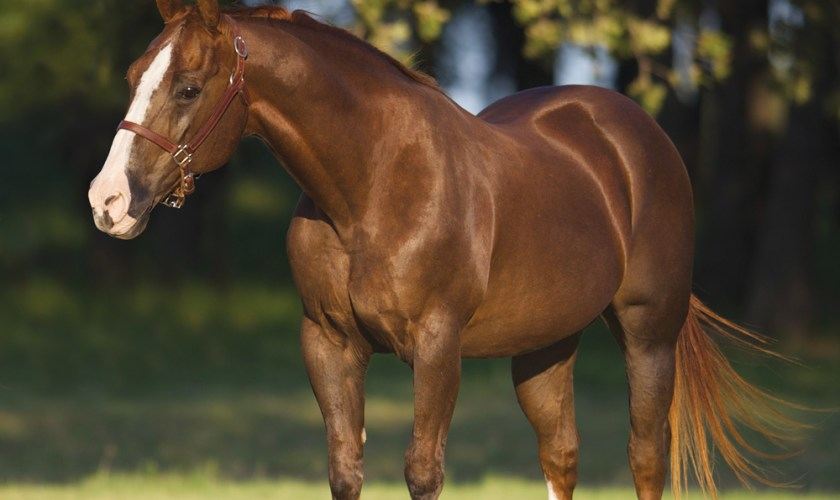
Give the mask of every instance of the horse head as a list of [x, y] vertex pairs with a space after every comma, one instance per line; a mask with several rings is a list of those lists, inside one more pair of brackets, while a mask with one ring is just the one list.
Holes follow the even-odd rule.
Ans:
[[[130, 66], [126, 77], [130, 88], [130, 102], [127, 113], [115, 136], [104, 166], [91, 184], [88, 196], [96, 226], [111, 236], [129, 240], [143, 232], [152, 210], [159, 201], [178, 208], [192, 190], [194, 175], [212, 171], [223, 165], [235, 151], [248, 119], [244, 87], [244, 68], [247, 49], [232, 19], [221, 14], [217, 0], [199, 0], [195, 6], [187, 7], [179, 0], [157, 0], [157, 5], [165, 24], [163, 32], [152, 41], [145, 53]], [[232, 105], [236, 96], [243, 96], [242, 105]]]

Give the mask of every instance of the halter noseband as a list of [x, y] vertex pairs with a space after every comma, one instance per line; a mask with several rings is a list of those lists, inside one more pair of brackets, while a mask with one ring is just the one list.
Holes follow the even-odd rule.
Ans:
[[118, 130], [123, 129], [134, 133], [150, 141], [169, 153], [179, 169], [180, 175], [180, 182], [160, 203], [171, 208], [181, 208], [187, 195], [191, 194], [195, 189], [195, 174], [188, 168], [196, 151], [216, 127], [234, 99], [238, 94], [242, 98], [247, 107], [249, 102], [245, 85], [245, 63], [248, 56], [247, 46], [244, 40], [239, 34], [234, 20], [225, 14], [226, 19], [232, 28], [234, 37], [233, 44], [237, 57], [236, 68], [230, 79], [230, 83], [227, 89], [215, 106], [211, 114], [191, 140], [180, 145], [140, 124], [124, 120], [118, 125]]

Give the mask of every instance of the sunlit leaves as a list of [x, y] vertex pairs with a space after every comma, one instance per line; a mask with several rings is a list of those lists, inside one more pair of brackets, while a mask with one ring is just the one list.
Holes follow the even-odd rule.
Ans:
[[654, 21], [630, 16], [627, 21], [627, 26], [629, 37], [629, 42], [632, 52], [642, 54], [658, 54], [667, 49], [671, 41], [671, 33], [669, 28], [664, 25]]
[[566, 22], [568, 36], [564, 40], [584, 46], [596, 46], [600, 45], [608, 48], [615, 49], [623, 44], [622, 40], [625, 30], [624, 26], [619, 18], [609, 13], [608, 13], [589, 19], [573, 19]]
[[676, 0], [659, 0], [657, 3], [656, 14], [657, 18], [661, 20], [665, 20], [670, 19], [672, 15], [676, 4]]
[[[551, 60], [559, 46], [570, 42], [586, 49], [601, 48], [620, 60], [637, 61], [640, 78], [627, 91], [652, 111], [670, 88], [692, 88], [713, 86], [730, 76], [733, 41], [713, 23], [702, 23], [696, 3], [688, 0], [655, 0], [644, 13], [635, 4], [615, 0], [476, 0], [480, 2], [511, 1], [514, 19], [525, 29], [524, 54], [530, 58]], [[153, 8], [140, 3], [105, 0], [90, 3], [84, 10], [76, 9], [74, 0], [0, 0], [0, 78], [0, 115], [10, 116], [33, 103], [46, 104], [81, 94], [95, 105], [110, 106], [123, 101], [125, 88], [120, 81], [127, 62], [137, 55], [149, 38], [127, 33], [141, 16], [156, 15]], [[750, 28], [747, 37], [748, 46], [757, 56], [769, 58], [777, 90], [793, 103], [805, 103], [814, 95], [813, 81], [821, 69], [807, 51], [808, 23], [829, 23], [834, 15], [825, 2], [817, 0], [790, 0], [789, 11], [797, 15]], [[419, 42], [430, 43], [438, 39], [458, 2], [434, 0], [350, 0], [356, 22], [346, 27], [402, 61], [407, 61]], [[690, 23], [689, 54], [678, 69], [671, 53], [676, 27]], [[111, 14], [118, 9], [131, 10], [111, 21]], [[27, 57], [20, 57], [21, 47], [25, 47]]]
[[387, 0], [350, 0], [355, 10], [361, 24], [365, 26], [373, 26], [381, 20], [388, 2]]
[[[451, 15], [449, 11], [443, 8], [434, 0], [350, 0], [357, 15], [358, 26], [351, 28], [378, 48], [405, 62], [410, 59], [411, 48], [410, 43], [414, 34], [420, 40], [430, 42], [440, 37], [443, 27]], [[413, 23], [409, 13], [413, 14]]]
[[[730, 72], [731, 40], [717, 29], [694, 27], [700, 34], [695, 37], [690, 58], [678, 72], [667, 51], [671, 48], [673, 33], [682, 4], [677, 0], [657, 0], [654, 12], [643, 15], [624, 3], [613, 0], [511, 0], [514, 20], [524, 27], [526, 37], [523, 54], [530, 59], [550, 59], [563, 43], [572, 43], [587, 49], [604, 48], [617, 59], [635, 59], [638, 63], [639, 77], [625, 90], [652, 113], [658, 112], [671, 87], [690, 88], [714, 84], [726, 78]], [[352, 0], [365, 37], [380, 48], [401, 59], [410, 51], [412, 39], [429, 42], [438, 38], [451, 14], [434, 0]]]
[[729, 38], [719, 31], [706, 30], [702, 30], [698, 37], [696, 45], [696, 52], [699, 59], [707, 64], [711, 74], [716, 80], [723, 80], [729, 75], [730, 69], [731, 47], [731, 42]]
[[533, 59], [552, 51], [556, 48], [562, 38], [561, 28], [559, 23], [555, 21], [547, 19], [541, 19], [527, 26], [526, 31], [526, 43], [524, 48], [524, 52], [526, 56]]
[[557, 5], [553, 0], [517, 0], [513, 5], [513, 13], [517, 22], [524, 25], [537, 21], [553, 12]]
[[797, 104], [803, 104], [809, 101], [811, 98], [813, 90], [813, 78], [809, 73], [799, 72], [793, 75], [785, 82], [787, 83], [786, 88], [787, 94], [792, 101]]
[[[649, 111], [656, 112], [660, 108], [667, 94], [668, 86], [674, 83], [673, 73], [668, 67], [655, 72], [652, 58], [665, 53], [671, 45], [671, 38], [675, 0], [661, 0], [657, 5], [656, 18], [641, 17], [628, 9], [610, 0], [513, 0], [513, 9], [516, 20], [525, 26], [526, 38], [525, 55], [530, 58], [548, 58], [564, 43], [571, 43], [587, 48], [603, 47], [620, 59], [633, 58], [639, 61], [640, 75], [627, 91]], [[695, 73], [689, 72], [693, 80]]]
[[383, 51], [392, 54], [398, 58], [406, 57], [405, 43], [411, 38], [411, 27], [407, 21], [399, 19], [395, 21], [381, 23], [371, 30], [368, 37], [369, 41], [378, 48]]
[[416, 17], [417, 29], [418, 35], [422, 41], [432, 41], [436, 39], [440, 36], [444, 25], [450, 18], [450, 13], [448, 10], [441, 8], [435, 0], [422, 0], [415, 3], [413, 7], [413, 11]]
[[637, 100], [641, 106], [651, 114], [656, 114], [661, 108], [667, 95], [667, 89], [666, 85], [654, 81], [649, 77], [642, 74], [633, 81], [627, 88], [627, 94]]
[[[700, 26], [697, 16], [685, 15], [686, 4], [677, 0], [657, 0], [654, 11], [642, 14], [633, 6], [614, 0], [510, 0], [514, 18], [525, 30], [524, 56], [534, 59], [550, 59], [563, 43], [572, 43], [587, 49], [602, 48], [618, 59], [630, 59], [638, 62], [639, 74], [626, 91], [650, 112], [655, 113], [660, 109], [670, 88], [694, 88], [716, 84], [730, 75], [731, 40], [719, 30]], [[430, 43], [440, 37], [444, 25], [451, 17], [450, 12], [439, 5], [438, 0], [351, 0], [357, 14], [359, 32], [378, 47], [405, 61], [412, 48], [412, 39]], [[695, 32], [700, 32], [694, 38], [689, 59], [678, 71], [669, 53], [675, 27], [681, 14], [681, 19], [693, 19]], [[789, 85], [791, 94], [805, 96], [804, 84]], [[756, 33], [756, 43], [762, 41]]]
[[[679, 13], [686, 9], [676, 0], [658, 0], [655, 11], [644, 16], [624, 3], [609, 0], [513, 0], [515, 19], [525, 26], [526, 35], [525, 56], [532, 58], [550, 58], [561, 44], [571, 43], [587, 48], [603, 47], [618, 59], [633, 59], [638, 62], [639, 76], [626, 91], [651, 112], [659, 111], [670, 87], [693, 88], [712, 85], [725, 79], [730, 73], [731, 40], [719, 30], [699, 26], [699, 18]], [[690, 19], [699, 35], [692, 37], [689, 57], [678, 70], [669, 52], [678, 18], [683, 20]]]

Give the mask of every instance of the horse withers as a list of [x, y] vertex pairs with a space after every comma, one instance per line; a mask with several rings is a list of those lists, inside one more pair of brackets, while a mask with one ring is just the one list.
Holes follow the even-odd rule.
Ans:
[[288, 253], [304, 309], [301, 337], [305, 364], [326, 425], [329, 454], [329, 481], [334, 499], [358, 499], [363, 484], [364, 376], [373, 352], [393, 352], [413, 368], [415, 405], [412, 438], [405, 459], [405, 477], [413, 499], [437, 499], [444, 482], [444, 447], [458, 391], [462, 357], [510, 357], [517, 398], [537, 434], [540, 464], [552, 498], [571, 498], [577, 479], [578, 445], [573, 404], [572, 371], [581, 330], [600, 316], [606, 320], [625, 353], [630, 396], [629, 459], [638, 498], [657, 499], [662, 495], [669, 466], [675, 495], [684, 490], [688, 468], [695, 472], [700, 486], [714, 496], [710, 440], [739, 478], [764, 480], [747, 459], [751, 448], [738, 429], [741, 424], [775, 440], [795, 424], [772, 406], [772, 398], [737, 376], [709, 336], [715, 331], [761, 350], [763, 339], [717, 316], [692, 295], [693, 213], [690, 182], [676, 149], [655, 122], [630, 100], [611, 91], [585, 86], [536, 88], [500, 100], [475, 117], [454, 104], [429, 77], [411, 70], [347, 32], [275, 6], [221, 11], [216, 0], [201, 0], [191, 8], [173, 0], [156, 1], [166, 27], [128, 71], [132, 100], [101, 172], [88, 192], [97, 228], [126, 240], [141, 234], [156, 203], [180, 207], [194, 187], [194, 176], [221, 167], [244, 135], [256, 135], [266, 143], [304, 191], [289, 228]]

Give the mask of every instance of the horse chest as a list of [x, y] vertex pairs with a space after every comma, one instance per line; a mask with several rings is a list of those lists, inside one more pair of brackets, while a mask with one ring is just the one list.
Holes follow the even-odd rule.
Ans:
[[335, 247], [307, 248], [300, 247], [300, 251], [307, 254], [304, 259], [294, 259], [293, 264], [296, 284], [303, 301], [306, 314], [320, 324], [349, 337], [371, 344], [374, 350], [392, 352], [404, 359], [412, 359], [413, 342], [407, 332], [413, 319], [422, 310], [416, 303], [421, 299], [406, 289], [403, 282], [396, 279], [382, 267], [370, 265], [375, 259], [369, 256], [352, 258], [346, 253]]
[[394, 352], [405, 359], [409, 359], [413, 344], [405, 333], [415, 311], [421, 310], [416, 304], [421, 298], [407, 289], [405, 277], [395, 276], [393, 267], [386, 265], [386, 260], [379, 255], [373, 245], [362, 251], [348, 252], [331, 226], [321, 219], [309, 217], [294, 217], [287, 240], [289, 257], [294, 279], [302, 300], [307, 316], [323, 326], [360, 341], [371, 343], [375, 350]]

